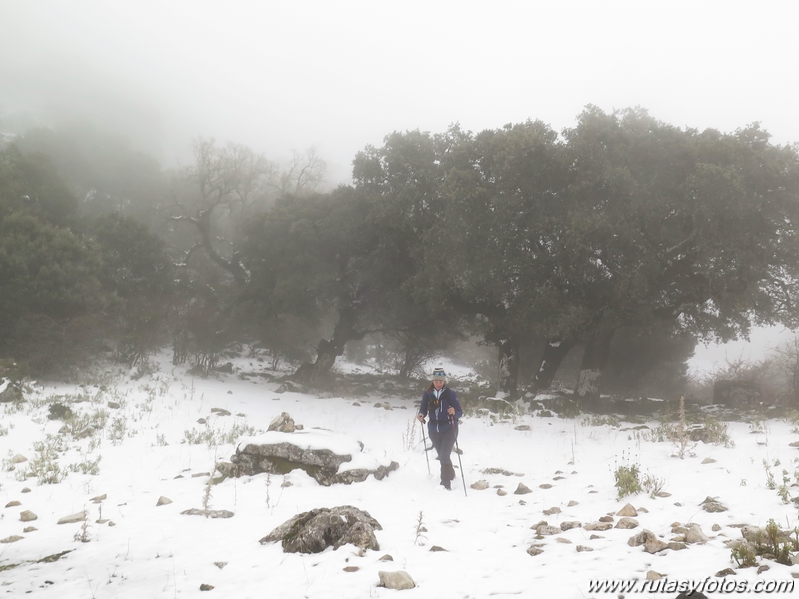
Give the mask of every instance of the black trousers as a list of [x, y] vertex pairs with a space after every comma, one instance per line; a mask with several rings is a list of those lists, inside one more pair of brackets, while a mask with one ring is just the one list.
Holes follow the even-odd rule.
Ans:
[[431, 442], [437, 453], [439, 460], [442, 465], [452, 465], [451, 455], [455, 442], [456, 436], [454, 427], [444, 432], [437, 432], [429, 429], [429, 434]]

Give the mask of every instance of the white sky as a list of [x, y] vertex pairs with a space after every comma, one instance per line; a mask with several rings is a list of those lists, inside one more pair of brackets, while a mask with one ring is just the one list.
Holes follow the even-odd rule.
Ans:
[[393, 130], [417, 129], [440, 132], [455, 121], [474, 131], [537, 117], [559, 129], [570, 125], [588, 102], [607, 110], [642, 105], [660, 119], [676, 125], [729, 130], [760, 120], [779, 143], [799, 141], [795, 29], [799, 19], [799, 3], [788, 1], [759, 2], [723, 1], [685, 2], [561, 1], [537, 2], [407, 1], [397, 2], [300, 0], [291, 2], [257, 1], [144, 1], [106, 2], [99, 0], [16, 2], [0, 0], [0, 104], [8, 111], [27, 109], [50, 115], [77, 112], [102, 123], [114, 123], [168, 162], [185, 158], [191, 137], [201, 135], [248, 144], [276, 159], [313, 145], [330, 164], [332, 183], [348, 179], [351, 159], [367, 144], [378, 144]]
[[507, 1], [491, 3], [467, 0], [382, 2], [342, 0], [246, 1], [133, 0], [113, 2], [91, 0], [18, 2], [0, 0], [0, 108], [7, 113], [30, 111], [48, 125], [73, 115], [119, 130], [168, 165], [188, 160], [191, 139], [199, 135], [246, 144], [278, 161], [314, 145], [328, 164], [329, 184], [349, 181], [351, 159], [368, 144], [380, 145], [384, 136], [395, 130], [417, 129], [439, 132], [455, 121], [472, 131], [538, 118], [559, 129], [570, 125], [589, 102], [606, 110], [641, 105], [657, 118], [676, 125], [729, 131], [759, 120], [779, 144], [799, 141], [796, 25], [799, 21], [799, 3], [791, 0], [761, 1]]

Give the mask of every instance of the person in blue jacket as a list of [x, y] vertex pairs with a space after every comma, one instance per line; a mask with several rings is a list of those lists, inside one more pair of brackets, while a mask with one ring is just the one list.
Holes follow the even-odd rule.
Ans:
[[451, 454], [456, 440], [458, 419], [462, 416], [462, 410], [456, 393], [447, 386], [447, 374], [443, 368], [439, 367], [434, 369], [430, 386], [425, 390], [417, 417], [421, 423], [425, 423], [425, 418], [429, 416], [428, 426], [429, 436], [438, 455], [441, 471], [441, 483], [447, 490], [451, 490], [451, 482], [455, 477], [455, 473], [451, 458]]

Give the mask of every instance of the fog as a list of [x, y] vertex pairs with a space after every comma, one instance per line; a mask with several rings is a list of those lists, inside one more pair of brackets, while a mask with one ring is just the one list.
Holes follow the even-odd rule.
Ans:
[[577, 114], [590, 102], [605, 110], [641, 105], [657, 118], [675, 125], [728, 131], [759, 120], [779, 144], [799, 141], [798, 84], [795, 74], [795, 27], [799, 19], [799, 4], [789, 0], [756, 3], [737, 1], [674, 2], [569, 1], [484, 3], [467, 1], [397, 2], [302, 0], [292, 2], [256, 1], [153, 1], [106, 2], [99, 0], [16, 2], [0, 0], [0, 130], [19, 132], [32, 125], [54, 126], [77, 119], [125, 135], [132, 144], [171, 166], [189, 162], [192, 138], [202, 136], [246, 144], [276, 161], [313, 145], [328, 164], [328, 185], [349, 181], [351, 158], [368, 143], [378, 145], [390, 131], [412, 129], [441, 131], [455, 121], [472, 131], [538, 118], [558, 129], [572, 125]]

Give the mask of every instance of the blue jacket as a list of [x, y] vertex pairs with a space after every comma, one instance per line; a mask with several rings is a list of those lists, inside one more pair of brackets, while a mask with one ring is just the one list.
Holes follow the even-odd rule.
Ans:
[[423, 417], [427, 417], [429, 411], [428, 426], [430, 432], [444, 432], [449, 430], [453, 427], [447, 412], [449, 407], [455, 408], [454, 420], [457, 421], [463, 414], [457, 395], [454, 391], [445, 386], [442, 391], [439, 404], [435, 407], [435, 403], [436, 398], [434, 392], [426, 391], [424, 392], [419, 412]]

